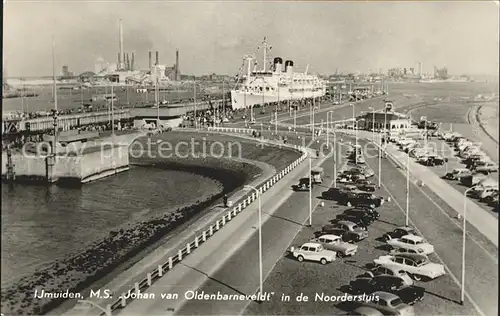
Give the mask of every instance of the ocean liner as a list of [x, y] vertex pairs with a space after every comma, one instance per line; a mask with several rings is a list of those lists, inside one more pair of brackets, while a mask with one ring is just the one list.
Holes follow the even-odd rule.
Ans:
[[264, 53], [263, 70], [252, 69], [253, 56], [246, 56], [247, 66], [247, 74], [242, 78], [242, 82], [231, 91], [232, 108], [236, 109], [253, 107], [254, 105], [291, 100], [298, 100], [308, 98], [321, 97], [326, 94], [326, 83], [317, 76], [313, 75], [307, 74], [307, 67], [305, 72], [301, 73], [294, 72], [294, 64], [292, 60], [285, 61], [284, 66], [282, 57], [275, 57], [270, 70], [266, 70], [267, 60], [268, 46], [265, 38], [263, 44]]

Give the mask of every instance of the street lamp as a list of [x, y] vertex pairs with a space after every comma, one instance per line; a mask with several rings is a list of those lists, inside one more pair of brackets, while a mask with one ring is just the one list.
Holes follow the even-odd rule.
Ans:
[[327, 138], [326, 136], [327, 144], [326, 146], [328, 149], [329, 145], [329, 136], [330, 126], [332, 122], [333, 116], [332, 119], [329, 119], [333, 111], [328, 111], [327, 114], [326, 122], [327, 132]]
[[[354, 129], [356, 124], [355, 115], [355, 103], [351, 103], [350, 105], [352, 106], [352, 115], [353, 125], [353, 129]], [[355, 141], [356, 146], [357, 148], [358, 140], [357, 135], [357, 131], [355, 131], [355, 136], [356, 134]]]
[[410, 185], [410, 155], [408, 151], [407, 158], [407, 171], [406, 175], [407, 179], [406, 194], [406, 213], [405, 226], [409, 227], [409, 205], [410, 193], [409, 191], [410, 187], [409, 183]]
[[380, 189], [381, 185], [381, 167], [382, 149], [382, 134], [379, 133], [379, 143], [378, 165], [378, 186]]
[[368, 109], [372, 111], [372, 127], [371, 125], [372, 129], [372, 141], [375, 142], [375, 124], [374, 126], [375, 122], [375, 109], [372, 107], [368, 107]]
[[263, 292], [263, 274], [262, 261], [263, 263], [262, 256], [262, 223], [261, 196], [261, 192], [257, 189], [254, 187], [250, 185], [246, 185], [243, 187], [254, 190], [256, 192], [258, 199], [259, 226], [259, 230], [258, 234], [259, 236], [259, 286], [260, 294], [264, 293]]
[[309, 225], [311, 228], [312, 224], [312, 160], [310, 154], [309, 156]]
[[465, 286], [465, 254], [466, 232], [466, 225], [467, 203], [467, 193], [471, 190], [477, 187], [479, 185], [476, 185], [466, 190], [465, 190], [463, 198], [463, 224], [462, 231], [463, 229], [462, 240], [462, 257], [461, 278], [461, 293], [460, 304], [462, 305], [464, 304]]

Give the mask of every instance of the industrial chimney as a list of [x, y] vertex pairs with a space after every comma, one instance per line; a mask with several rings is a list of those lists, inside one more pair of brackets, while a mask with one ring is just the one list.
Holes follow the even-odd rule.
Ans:
[[149, 51], [149, 68], [147, 69], [151, 70], [152, 68], [152, 53], [153, 52]]
[[119, 51], [117, 54], [117, 70], [121, 69], [120, 68], [121, 62], [121, 55]]
[[179, 50], [176, 50], [176, 55], [175, 72], [175, 79], [176, 81], [180, 80], [179, 77], [180, 76], [179, 71]]
[[123, 47], [123, 32], [122, 21], [120, 18], [119, 23], [119, 52], [120, 54], [118, 66], [119, 69], [123, 69], [125, 60], [123, 58], [123, 62], [122, 64], [121, 56], [124, 56]]
[[131, 69], [129, 70], [134, 71], [135, 55], [136, 54], [132, 53], [131, 68]]
[[156, 61], [155, 65], [159, 65], [159, 53], [160, 52], [156, 51]]

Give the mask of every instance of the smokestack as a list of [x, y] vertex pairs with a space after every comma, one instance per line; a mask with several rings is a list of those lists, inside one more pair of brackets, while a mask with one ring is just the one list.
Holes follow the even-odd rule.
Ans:
[[153, 52], [149, 51], [149, 69], [153, 68], [152, 67], [152, 53]]
[[120, 68], [121, 62], [121, 55], [119, 51], [117, 54], [117, 70], [121, 69]]
[[[120, 56], [123, 56], [124, 52], [123, 51], [123, 32], [122, 21], [120, 18], [119, 23], [119, 48]], [[122, 63], [120, 59], [119, 61], [119, 67], [120, 69], [124, 68]]]
[[130, 63], [130, 56], [127, 52], [127, 71], [131, 70], [130, 69], [131, 64]]
[[159, 65], [159, 53], [160, 52], [156, 51], [156, 61], [155, 65]]
[[176, 55], [175, 72], [175, 79], [176, 81], [180, 79], [178, 79], [179, 73], [179, 50], [176, 50]]
[[131, 67], [131, 71], [134, 71], [135, 55], [136, 54], [132, 53]]

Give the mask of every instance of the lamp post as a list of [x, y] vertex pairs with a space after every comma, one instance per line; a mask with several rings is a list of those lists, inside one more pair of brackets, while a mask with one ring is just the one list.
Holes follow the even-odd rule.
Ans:
[[328, 149], [329, 145], [329, 137], [331, 121], [330, 117], [333, 112], [334, 111], [329, 111], [327, 112], [326, 123], [326, 128], [327, 132], [326, 135], [326, 146]]
[[379, 132], [379, 142], [378, 167], [378, 186], [380, 189], [381, 185], [381, 168], [382, 150], [382, 136]]
[[466, 221], [467, 213], [467, 193], [471, 190], [477, 187], [477, 185], [465, 190], [463, 198], [463, 224], [462, 231], [463, 229], [462, 239], [462, 254], [461, 275], [461, 293], [460, 304], [462, 305], [464, 304], [465, 288], [465, 254], [466, 232], [466, 225], [467, 219]]
[[312, 225], [312, 185], [313, 187], [312, 180], [312, 160], [310, 155], [309, 158], [309, 227], [313, 226]]
[[[351, 103], [350, 105], [352, 106], [352, 114], [353, 126], [353, 130], [356, 126], [354, 125], [356, 125], [355, 112], [355, 103]], [[358, 143], [357, 130], [355, 130], [355, 144], [357, 148]]]
[[372, 142], [375, 142], [375, 124], [374, 126], [375, 122], [375, 109], [372, 107], [368, 107], [368, 109], [372, 111], [372, 127], [371, 125], [372, 129]]
[[198, 127], [197, 114], [197, 108], [196, 91], [196, 80], [193, 81], [194, 90], [193, 94], [194, 100], [194, 115], [195, 129], [199, 128]]
[[263, 274], [262, 261], [263, 263], [262, 256], [262, 223], [261, 196], [261, 192], [254, 187], [250, 185], [245, 185], [245, 188], [251, 189], [255, 191], [257, 195], [258, 199], [258, 208], [259, 228], [258, 232], [259, 238], [259, 291], [262, 295], [263, 291]]
[[408, 151], [407, 159], [406, 178], [407, 176], [406, 195], [406, 213], [405, 226], [409, 227], [409, 207], [410, 191], [409, 193], [410, 185], [410, 155]]

